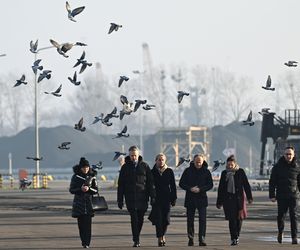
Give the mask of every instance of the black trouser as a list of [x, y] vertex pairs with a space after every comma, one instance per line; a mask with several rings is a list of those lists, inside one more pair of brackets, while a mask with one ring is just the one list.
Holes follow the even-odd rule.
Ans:
[[79, 231], [80, 236], [82, 244], [82, 246], [88, 246], [90, 245], [91, 237], [91, 231], [92, 217], [89, 215], [83, 215], [77, 218]]
[[[206, 207], [200, 207], [199, 209], [198, 207], [199, 221], [199, 241], [203, 241], [205, 237], [206, 233]], [[193, 240], [194, 236], [194, 220], [196, 207], [187, 207], [187, 228], [188, 238], [191, 240]]]
[[134, 242], [139, 242], [139, 238], [141, 230], [143, 225], [145, 210], [140, 210], [134, 209], [129, 211], [131, 218], [131, 227], [133, 239]]
[[155, 223], [156, 229], [156, 234], [157, 238], [164, 236], [166, 233], [168, 224], [170, 209], [169, 209], [165, 207], [158, 206], [154, 209], [156, 209], [156, 217], [157, 215], [156, 221], [156, 225]]
[[297, 204], [298, 200], [295, 198], [288, 198], [286, 199], [279, 199], [277, 200], [278, 208], [278, 214], [277, 221], [278, 229], [279, 233], [282, 233], [284, 229], [284, 220], [288, 209], [289, 211], [290, 220], [291, 228], [291, 236], [292, 238], [296, 238], [297, 236]]
[[242, 220], [237, 218], [235, 219], [236, 218], [233, 218], [229, 219], [229, 227], [231, 238], [231, 240], [238, 239], [239, 237], [242, 225]]

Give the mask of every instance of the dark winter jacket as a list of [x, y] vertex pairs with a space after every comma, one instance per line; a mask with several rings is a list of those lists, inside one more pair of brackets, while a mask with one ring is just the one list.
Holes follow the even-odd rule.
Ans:
[[272, 170], [269, 182], [269, 197], [272, 198], [282, 199], [289, 198], [299, 198], [300, 180], [300, 169], [294, 157], [293, 161], [289, 164], [285, 159], [283, 155], [275, 165]]
[[[96, 179], [95, 177], [96, 177], [97, 172], [91, 168], [87, 174], [82, 173], [82, 172], [79, 165], [77, 165], [73, 167], [73, 170], [74, 174], [72, 177], [69, 190], [71, 194], [75, 194], [74, 195], [72, 210], [72, 217], [76, 218], [82, 215], [87, 215], [94, 216], [94, 212], [93, 212], [91, 199], [93, 194], [97, 194], [98, 190]], [[90, 188], [87, 192], [83, 192], [81, 189], [82, 185], [86, 183], [87, 178], [92, 178], [92, 180], [90, 184]]]
[[155, 191], [152, 173], [147, 163], [144, 162], [141, 156], [139, 156], [138, 163], [136, 167], [128, 155], [125, 159], [125, 164], [121, 168], [118, 181], [118, 185], [117, 200], [119, 204], [123, 202], [123, 197], [125, 197], [126, 206], [128, 210], [138, 209], [139, 210], [147, 210], [148, 206], [149, 196], [151, 199], [155, 199]]
[[233, 212], [239, 213], [237, 212], [243, 209], [244, 199], [244, 191], [248, 200], [253, 200], [252, 195], [251, 188], [249, 184], [248, 179], [243, 169], [239, 168], [235, 173], [234, 175], [235, 191], [235, 197], [234, 201], [237, 201], [236, 204], [233, 204], [230, 199], [233, 194], [227, 192], [227, 186], [228, 182], [226, 180], [226, 176], [227, 172], [226, 170], [222, 171], [218, 189], [218, 192], [216, 205], [219, 206], [223, 206], [225, 214], [226, 219], [233, 216], [237, 218], [237, 214], [232, 215], [232, 211]]
[[170, 168], [166, 168], [166, 170], [161, 175], [158, 170], [155, 164], [151, 171], [153, 176], [156, 194], [156, 203], [162, 206], [166, 207], [170, 206], [170, 203], [174, 203], [177, 199], [177, 195], [175, 179], [173, 170]]
[[[195, 207], [197, 208], [202, 207], [207, 207], [208, 205], [208, 201], [206, 192], [212, 188], [213, 186], [213, 182], [211, 174], [207, 167], [208, 167], [206, 161], [204, 161], [202, 166], [199, 170], [195, 167], [193, 162], [191, 162], [189, 167], [185, 169], [181, 177], [179, 184], [180, 187], [186, 191], [184, 207]], [[189, 190], [196, 185], [199, 189], [200, 187], [200, 192], [198, 193], [194, 193]]]

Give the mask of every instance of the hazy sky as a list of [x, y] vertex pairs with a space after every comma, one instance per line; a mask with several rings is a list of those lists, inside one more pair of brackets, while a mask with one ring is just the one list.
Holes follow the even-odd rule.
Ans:
[[[282, 64], [289, 59], [300, 60], [300, 32], [299, 28], [300, 20], [300, 1], [292, 0], [229, 0], [211, 1], [193, 0], [153, 0], [149, 1], [139, 0], [111, 0], [107, 1], [95, 0], [70, 0], [71, 7], [86, 6], [85, 10], [77, 18], [77, 23], [68, 21], [64, 0], [13, 0], [5, 1], [1, 0], [1, 38], [0, 53], [7, 53], [7, 57], [0, 59], [0, 74], [6, 74], [11, 71], [18, 73], [31, 73], [30, 67], [34, 57], [29, 51], [29, 42], [38, 38], [40, 47], [49, 46], [49, 38], [62, 42], [69, 41], [82, 41], [89, 45], [86, 49], [88, 60], [101, 63], [104, 73], [110, 75], [129, 72], [136, 68], [142, 68], [142, 51], [141, 44], [146, 41], [150, 47], [153, 64], [167, 66], [173, 64], [218, 66], [225, 70], [230, 70], [240, 75], [247, 75], [256, 81], [265, 81], [268, 74], [272, 75], [274, 79], [280, 74], [288, 69]], [[76, 59], [81, 53], [81, 48], [76, 48], [69, 52], [70, 58], [66, 59], [59, 55], [53, 50], [43, 51], [40, 56], [44, 61], [44, 66], [54, 70], [53, 79], [61, 80], [62, 76], [71, 74], [73, 65]], [[112, 35], [107, 34], [110, 22], [121, 23], [124, 27]], [[92, 72], [89, 68], [85, 73]]]

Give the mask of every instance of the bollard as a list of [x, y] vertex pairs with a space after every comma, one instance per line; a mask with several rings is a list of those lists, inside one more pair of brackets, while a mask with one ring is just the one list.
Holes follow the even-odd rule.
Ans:
[[14, 185], [14, 180], [13, 176], [10, 176], [10, 188], [13, 189]]
[[48, 178], [47, 174], [43, 174], [42, 177], [42, 188], [45, 189], [48, 187]]
[[35, 174], [33, 174], [33, 188], [36, 189], [37, 187], [37, 175]]
[[3, 178], [1, 174], [0, 175], [0, 189], [4, 188], [3, 187]]

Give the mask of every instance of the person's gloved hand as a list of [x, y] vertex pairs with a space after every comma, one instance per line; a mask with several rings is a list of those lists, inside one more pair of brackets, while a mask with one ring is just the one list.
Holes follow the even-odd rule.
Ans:
[[176, 200], [172, 201], [171, 200], [171, 205], [173, 208], [176, 204]]
[[221, 204], [217, 204], [216, 207], [219, 209], [221, 209], [222, 205]]
[[118, 208], [121, 209], [123, 208], [123, 202], [118, 202]]
[[151, 197], [150, 203], [152, 207], [155, 203], [155, 198], [153, 197]]

